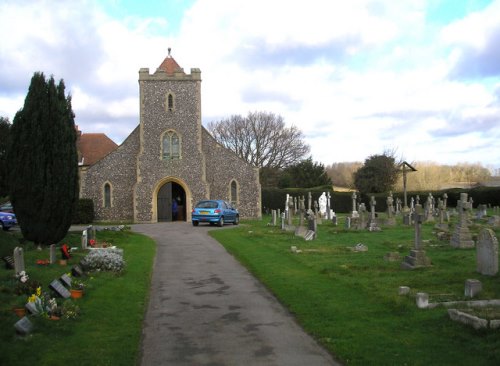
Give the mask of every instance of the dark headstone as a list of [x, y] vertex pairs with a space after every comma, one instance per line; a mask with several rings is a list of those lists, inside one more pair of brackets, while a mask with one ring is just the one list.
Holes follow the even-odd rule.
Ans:
[[7, 269], [14, 269], [14, 260], [12, 256], [4, 256], [6, 257], [2, 257], [2, 259], [5, 263], [6, 270]]
[[77, 264], [78, 265], [74, 265], [71, 270], [72, 271], [72, 275], [76, 277], [80, 277], [84, 276], [84, 272], [81, 266]]
[[58, 295], [64, 298], [68, 298], [72, 295], [71, 294], [64, 286], [59, 280], [55, 280], [50, 283], [49, 287], [53, 289]]
[[15, 323], [14, 326], [18, 334], [26, 335], [32, 332], [33, 328], [33, 325], [29, 319], [25, 316]]
[[67, 287], [71, 287], [71, 281], [72, 283], [71, 276], [70, 278], [67, 274], [63, 274], [60, 278], [61, 283], [62, 283]]

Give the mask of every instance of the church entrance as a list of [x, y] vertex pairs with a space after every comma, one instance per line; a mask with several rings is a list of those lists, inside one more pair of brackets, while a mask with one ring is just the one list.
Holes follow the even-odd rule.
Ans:
[[182, 186], [174, 182], [168, 182], [162, 186], [158, 192], [157, 199], [157, 211], [158, 222], [185, 221], [186, 219], [186, 194]]

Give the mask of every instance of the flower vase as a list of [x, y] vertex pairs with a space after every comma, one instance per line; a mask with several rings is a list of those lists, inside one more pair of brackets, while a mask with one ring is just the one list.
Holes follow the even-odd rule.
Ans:
[[21, 318], [25, 316], [26, 314], [26, 309], [24, 308], [13, 308], [13, 310], [19, 318]]
[[71, 296], [74, 299], [81, 298], [83, 295], [83, 290], [76, 289], [72, 289], [70, 290]]

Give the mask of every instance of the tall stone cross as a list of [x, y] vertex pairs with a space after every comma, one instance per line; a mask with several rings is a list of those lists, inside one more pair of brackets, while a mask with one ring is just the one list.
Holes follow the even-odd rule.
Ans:
[[371, 219], [372, 221], [375, 220], [375, 209], [376, 203], [374, 195], [373, 197], [372, 195], [370, 200], [371, 214]]
[[423, 214], [422, 206], [418, 203], [415, 207], [415, 210], [413, 214], [413, 217], [415, 228], [414, 250], [422, 250], [422, 242], [421, 229]]
[[352, 209], [353, 213], [356, 212], [356, 201], [357, 197], [356, 192], [353, 192], [352, 197], [352, 207], [353, 207]]
[[308, 211], [310, 211], [312, 207], [312, 196], [311, 192], [308, 192]]

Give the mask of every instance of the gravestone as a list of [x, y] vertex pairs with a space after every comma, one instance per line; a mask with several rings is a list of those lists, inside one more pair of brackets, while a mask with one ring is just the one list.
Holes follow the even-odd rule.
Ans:
[[498, 272], [498, 241], [493, 230], [489, 229], [482, 229], [479, 234], [478, 241], [476, 249], [477, 257], [477, 272], [484, 275], [495, 276]]
[[312, 210], [312, 195], [310, 191], [308, 193], [308, 204], [307, 208], [308, 212]]
[[54, 280], [50, 283], [49, 287], [53, 289], [59, 296], [67, 299], [68, 298], [72, 295], [71, 294], [64, 286], [59, 280]]
[[28, 319], [29, 318], [25, 316], [22, 318], [14, 324], [14, 327], [17, 333], [21, 335], [26, 335], [30, 334], [33, 330], [33, 323]]
[[416, 301], [417, 307], [423, 309], [423, 308], [427, 308], [429, 304], [429, 295], [426, 293], [417, 293], [416, 296]]
[[357, 218], [353, 220], [357, 220], [357, 229], [360, 230], [365, 230], [367, 227], [367, 211], [366, 207], [364, 203], [360, 203], [359, 205], [358, 212], [358, 218]]
[[83, 277], [85, 274], [82, 268], [79, 264], [77, 264], [73, 266], [71, 270], [72, 276], [77, 277]]
[[457, 248], [474, 248], [474, 243], [471, 234], [468, 228], [468, 215], [469, 209], [472, 204], [467, 201], [467, 193], [460, 193], [460, 199], [457, 203], [457, 207], [459, 218], [453, 234], [450, 241], [450, 246]]
[[332, 218], [332, 223], [335, 227], [336, 226], [338, 225], [338, 221], [337, 217], [335, 213], [333, 213]]
[[290, 195], [288, 203], [288, 226], [291, 227], [293, 222], [293, 213], [292, 211], [294, 206], [293, 201], [293, 199]]
[[347, 215], [345, 222], [345, 229], [350, 229], [351, 227], [351, 217], [348, 217]]
[[430, 194], [429, 192], [425, 205], [425, 222], [434, 222], [434, 199], [431, 192]]
[[445, 221], [445, 207], [444, 202], [442, 199], [438, 199], [439, 220], [438, 222], [439, 223], [435, 225], [436, 228], [444, 231], [448, 231], [449, 229], [448, 225]]
[[63, 274], [60, 278], [60, 282], [63, 284], [67, 287], [71, 288], [71, 285], [72, 281], [71, 277], [66, 274]]
[[16, 274], [21, 273], [19, 272], [25, 271], [24, 254], [23, 248], [19, 247], [15, 247], [13, 253], [14, 263], [14, 267]]
[[410, 292], [410, 287], [406, 286], [400, 286], [398, 290], [398, 294], [401, 295], [408, 295]]
[[488, 221], [488, 225], [490, 225], [494, 227], [500, 227], [500, 216], [496, 215], [495, 215], [491, 217], [490, 217]]
[[396, 210], [395, 214], [398, 215], [400, 215], [403, 209], [402, 206], [402, 202], [400, 198], [398, 198], [400, 197], [396, 198]]
[[328, 190], [326, 197], [326, 209], [327, 219], [330, 220], [331, 220], [331, 208], [330, 204], [331, 196], [329, 191]]
[[14, 269], [15, 267], [14, 260], [12, 256], [4, 256], [6, 257], [2, 257], [2, 261], [3, 260], [5, 264], [5, 268], [8, 269]]
[[482, 284], [479, 280], [471, 279], [467, 279], [465, 283], [464, 295], [467, 297], [472, 298], [479, 294], [482, 290]]
[[415, 224], [414, 244], [414, 248], [410, 251], [410, 255], [405, 257], [401, 265], [401, 269], [407, 269], [412, 270], [418, 268], [427, 267], [431, 266], [431, 261], [426, 255], [425, 251], [423, 250], [423, 246], [421, 234], [421, 227], [423, 218], [423, 214], [421, 204], [416, 204], [415, 209], [413, 220]]
[[49, 248], [49, 263], [52, 264], [56, 263], [56, 248], [55, 244], [51, 244]]
[[394, 216], [394, 209], [393, 205], [394, 201], [392, 192], [392, 190], [386, 200], [387, 206], [387, 218], [385, 224], [385, 225], [389, 226], [393, 226], [396, 225], [396, 220]]
[[272, 226], [276, 226], [277, 213], [276, 210], [272, 210], [272, 219], [271, 224]]
[[83, 250], [87, 249], [88, 243], [88, 232], [86, 228], [82, 233], [81, 246]]
[[411, 215], [413, 214], [409, 213], [407, 213], [403, 215], [403, 223], [404, 225], [411, 226], [412, 224], [411, 219]]
[[374, 196], [371, 196], [370, 205], [371, 211], [371, 215], [368, 229], [370, 230], [368, 231], [379, 231], [381, 230], [379, 226], [377, 221], [375, 208], [376, 206], [376, 201]]
[[358, 212], [356, 208], [357, 208], [356, 202], [357, 198], [356, 192], [353, 192], [352, 197], [352, 213], [351, 217], [356, 218], [358, 217]]
[[483, 204], [479, 204], [477, 210], [476, 215], [476, 219], [480, 219], [479, 220], [486, 216], [487, 216], [487, 205]]

